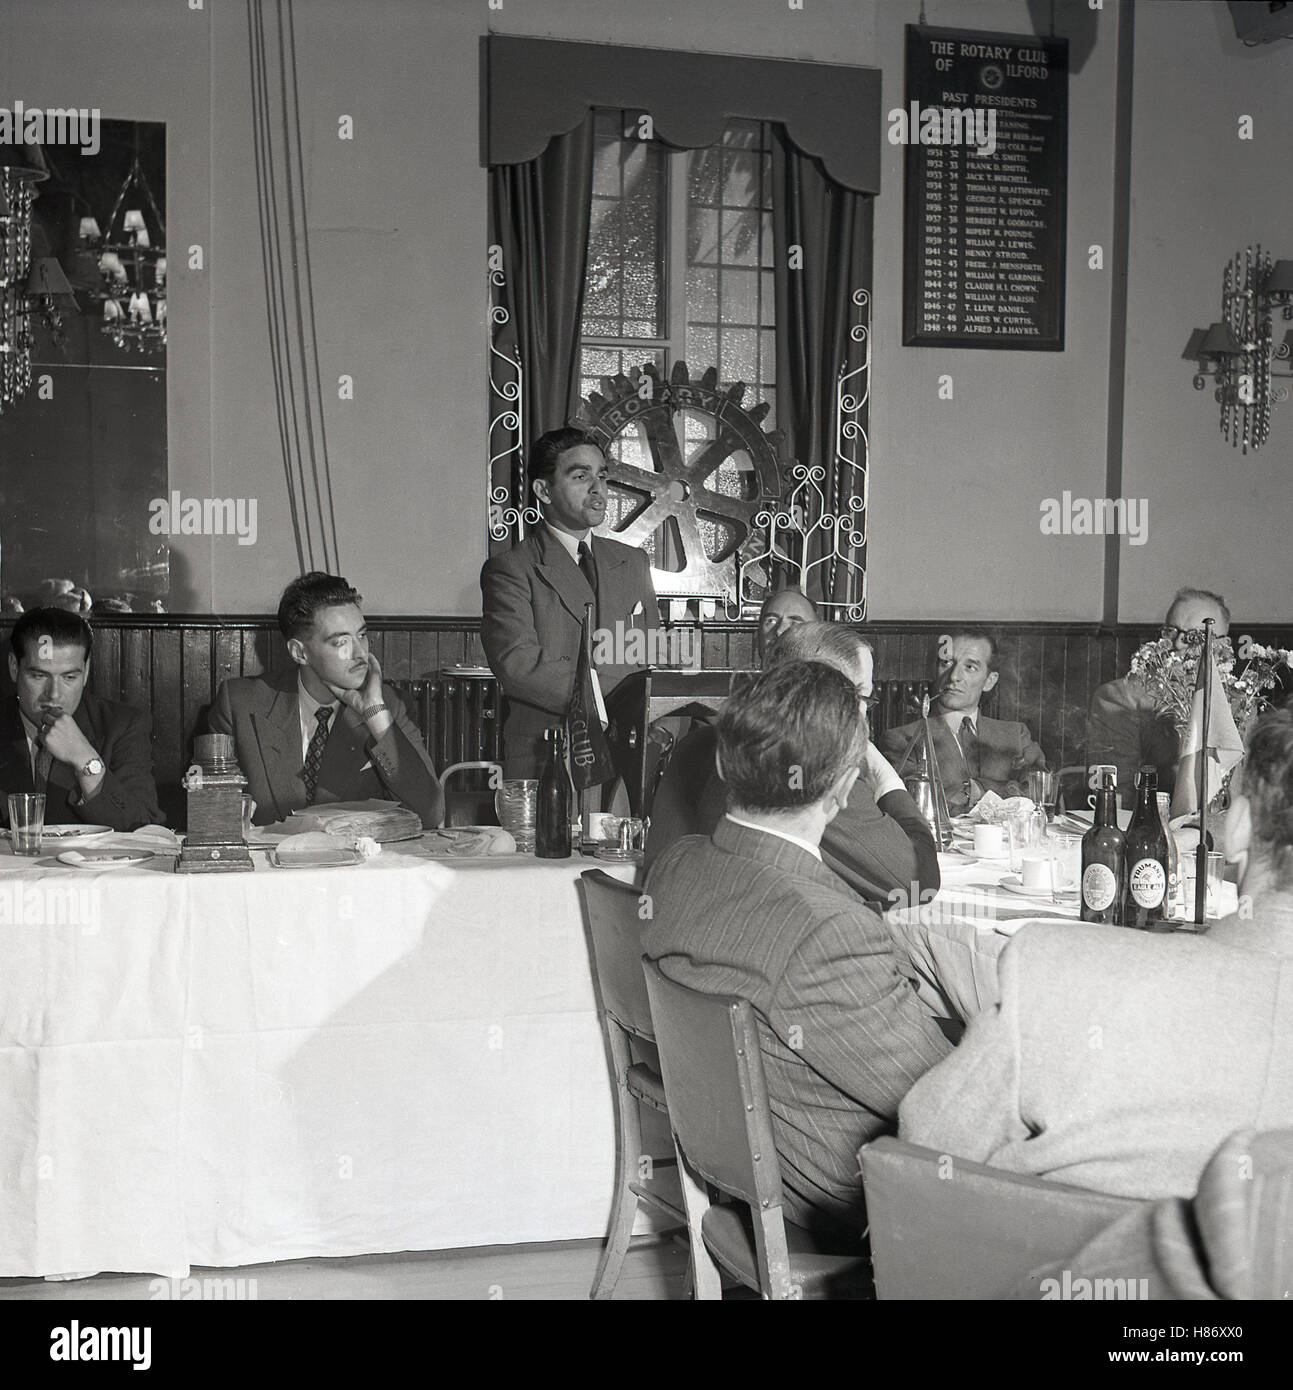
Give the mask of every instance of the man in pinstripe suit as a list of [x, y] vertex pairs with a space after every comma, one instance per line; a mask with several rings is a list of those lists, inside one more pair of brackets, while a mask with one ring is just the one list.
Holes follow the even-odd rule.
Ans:
[[646, 883], [653, 917], [644, 937], [644, 949], [668, 977], [706, 993], [733, 993], [751, 1000], [757, 1014], [787, 1212], [796, 1223], [821, 1230], [864, 1226], [865, 1212], [855, 1153], [864, 1142], [895, 1129], [898, 1105], [913, 1084], [952, 1049], [937, 1024], [924, 1013], [884, 924], [821, 860], [820, 842], [826, 826], [846, 805], [867, 748], [867, 724], [857, 688], [842, 672], [818, 662], [789, 662], [762, 673], [728, 700], [718, 722], [718, 767], [731, 793], [730, 809], [711, 837], [689, 836], [674, 843], [654, 865]]

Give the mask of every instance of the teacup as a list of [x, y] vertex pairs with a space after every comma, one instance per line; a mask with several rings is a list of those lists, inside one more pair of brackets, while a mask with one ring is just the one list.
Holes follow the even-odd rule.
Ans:
[[1050, 852], [1031, 850], [1023, 853], [1021, 857], [1021, 878], [1024, 889], [1041, 893], [1050, 893], [1052, 884]]
[[975, 824], [973, 832], [974, 852], [981, 857], [1001, 857], [1004, 853], [1004, 840], [1003, 827], [999, 824]]

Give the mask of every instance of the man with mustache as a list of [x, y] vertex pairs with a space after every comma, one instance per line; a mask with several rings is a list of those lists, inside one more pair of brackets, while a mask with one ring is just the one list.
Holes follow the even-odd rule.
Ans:
[[529, 462], [530, 485], [544, 521], [510, 551], [490, 557], [480, 573], [483, 602], [482, 641], [490, 666], [507, 696], [508, 711], [504, 728], [504, 764], [508, 778], [537, 777], [542, 764], [545, 730], [563, 725], [571, 700], [586, 604], [594, 604], [594, 627], [613, 635], [617, 661], [594, 667], [604, 697], [635, 667], [624, 660], [623, 639], [633, 628], [648, 634], [659, 625], [659, 613], [646, 552], [592, 533], [606, 519], [608, 466], [595, 438], [574, 427], [548, 431], [532, 446]]
[[[993, 719], [980, 713], [980, 698], [995, 687], [999, 676], [995, 643], [988, 633], [969, 628], [947, 634], [942, 640], [938, 663], [938, 695], [929, 719], [934, 748], [950, 814], [968, 813], [988, 789], [1006, 797], [1023, 794], [1028, 769], [1046, 767], [1045, 754], [1023, 723]], [[910, 775], [916, 764], [916, 736], [922, 731], [919, 720], [886, 731], [877, 742], [900, 775]]]
[[[0, 786], [4, 793], [42, 791], [46, 797], [45, 824], [100, 824], [124, 832], [162, 821], [152, 771], [151, 723], [147, 713], [123, 703], [104, 699], [87, 689], [93, 636], [83, 617], [60, 608], [44, 607], [30, 610], [17, 619], [10, 634], [9, 674], [17, 696], [0, 701]], [[7, 822], [7, 796], [0, 794], [0, 815]]]
[[380, 663], [370, 651], [360, 595], [341, 577], [313, 571], [289, 583], [278, 605], [278, 621], [294, 666], [280, 674], [230, 679], [221, 684], [209, 717], [210, 732], [234, 735], [237, 758], [257, 807], [255, 823], [271, 824], [308, 805], [375, 798], [400, 802], [418, 814], [427, 829], [443, 820], [444, 797], [430, 758], [397, 690], [382, 681]]

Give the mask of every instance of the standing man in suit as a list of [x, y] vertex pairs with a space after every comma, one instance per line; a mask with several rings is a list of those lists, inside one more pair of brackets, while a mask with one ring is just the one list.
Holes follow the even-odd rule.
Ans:
[[888, 928], [822, 861], [822, 833], [846, 805], [867, 753], [867, 725], [857, 687], [842, 672], [818, 662], [787, 662], [762, 673], [726, 701], [717, 725], [719, 766], [732, 800], [712, 839], [693, 835], [678, 841], [655, 863], [645, 883], [653, 914], [642, 944], [667, 977], [705, 993], [733, 993], [750, 1000], [756, 1012], [786, 1206], [792, 1220], [823, 1232], [863, 1229], [865, 1214], [855, 1152], [864, 1141], [893, 1130], [899, 1102], [918, 1078], [951, 1050], [945, 1036], [924, 1011], [899, 962]]
[[[987, 632], [963, 628], [942, 637], [938, 665], [938, 694], [930, 715], [931, 735], [950, 814], [968, 813], [988, 789], [1004, 797], [1022, 794], [1028, 769], [1046, 767], [1045, 754], [1023, 723], [993, 719], [979, 713], [981, 697], [995, 687], [999, 677], [996, 643]], [[920, 720], [885, 731], [880, 740], [881, 749], [902, 774], [913, 768]]]
[[[1171, 719], [1158, 713], [1154, 698], [1139, 678], [1130, 673], [1098, 688], [1092, 699], [1086, 731], [1086, 759], [1088, 767], [1103, 764], [1117, 765], [1119, 800], [1125, 808], [1136, 804], [1135, 775], [1144, 763], [1157, 767], [1159, 791], [1173, 791], [1180, 754], [1179, 736]], [[1200, 589], [1181, 588], [1172, 601], [1160, 634], [1180, 653], [1192, 642], [1201, 643], [1204, 618], [1214, 619], [1213, 637], [1227, 636], [1231, 612], [1220, 595]]]
[[121, 832], [162, 821], [152, 770], [151, 722], [146, 712], [87, 691], [93, 635], [84, 618], [58, 607], [31, 609], [17, 619], [10, 634], [8, 668], [18, 696], [0, 704], [0, 789], [0, 815], [7, 821], [7, 793], [40, 791], [46, 795], [46, 824], [82, 823], [108, 825]]
[[237, 759], [256, 805], [256, 824], [272, 823], [307, 805], [374, 798], [401, 802], [419, 815], [425, 828], [437, 827], [443, 818], [443, 794], [430, 758], [397, 690], [383, 682], [379, 662], [369, 649], [361, 596], [343, 578], [313, 571], [289, 583], [278, 605], [278, 622], [295, 666], [278, 676], [239, 677], [222, 682], [209, 717], [210, 732], [234, 735]]
[[608, 634], [615, 661], [593, 667], [604, 697], [640, 662], [623, 662], [625, 636], [634, 629], [647, 635], [658, 627], [659, 613], [646, 552], [591, 533], [606, 520], [608, 466], [593, 437], [574, 427], [549, 431], [533, 444], [529, 461], [530, 487], [543, 515], [543, 523], [509, 551], [489, 558], [481, 572], [483, 603], [482, 640], [489, 664], [507, 696], [508, 712], [504, 730], [504, 758], [507, 777], [536, 777], [542, 761], [545, 730], [562, 725], [571, 700], [586, 604], [593, 603], [595, 628]]

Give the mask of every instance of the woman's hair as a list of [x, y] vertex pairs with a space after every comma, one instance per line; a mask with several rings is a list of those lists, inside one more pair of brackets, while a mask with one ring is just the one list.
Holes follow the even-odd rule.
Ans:
[[1250, 800], [1254, 835], [1269, 845], [1273, 869], [1277, 882], [1283, 887], [1293, 886], [1293, 708], [1287, 705], [1265, 715], [1258, 723], [1250, 741], [1244, 765], [1243, 788]]

